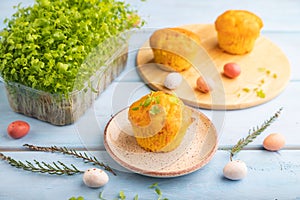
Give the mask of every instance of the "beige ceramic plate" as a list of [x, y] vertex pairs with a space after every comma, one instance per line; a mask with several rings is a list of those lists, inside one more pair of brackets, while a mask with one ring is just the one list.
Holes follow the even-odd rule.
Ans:
[[184, 138], [180, 146], [171, 152], [163, 153], [158, 153], [148, 152], [144, 150], [137, 144], [135, 139], [132, 135], [131, 125], [127, 118], [128, 108], [121, 111], [114, 116], [109, 122], [106, 127], [104, 135], [104, 144], [107, 151], [114, 160], [124, 167], [136, 173], [154, 177], [174, 177], [184, 175], [195, 171], [199, 169], [209, 162], [216, 151], [217, 147], [217, 133], [215, 127], [205, 115], [194, 109], [189, 107], [192, 111], [193, 122], [188, 129]]

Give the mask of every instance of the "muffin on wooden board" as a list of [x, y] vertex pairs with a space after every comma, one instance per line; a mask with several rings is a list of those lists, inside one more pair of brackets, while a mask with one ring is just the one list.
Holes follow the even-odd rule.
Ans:
[[215, 22], [215, 28], [218, 34], [218, 41], [220, 48], [229, 53], [241, 55], [251, 52], [254, 47], [256, 39], [259, 37], [261, 28], [263, 27], [263, 22], [260, 17], [251, 12], [244, 10], [229, 10], [218, 16]]
[[189, 69], [193, 65], [192, 63], [195, 58], [194, 58], [197, 54], [198, 49], [201, 42], [199, 36], [193, 32], [183, 28], [175, 27], [173, 28], [168, 28], [160, 29], [156, 31], [151, 35], [150, 40], [150, 46], [152, 49], [154, 57], [154, 62], [160, 64], [159, 66], [163, 69], [167, 71], [173, 71], [180, 72]]
[[187, 129], [192, 122], [191, 114], [191, 110], [186, 108], [182, 101], [176, 96], [162, 92], [163, 91], [156, 91], [144, 96], [140, 99], [133, 103], [130, 107], [128, 113], [128, 117], [130, 122], [132, 126], [134, 135], [138, 144], [147, 151], [156, 152], [168, 152], [173, 150], [179, 146], [185, 134]]

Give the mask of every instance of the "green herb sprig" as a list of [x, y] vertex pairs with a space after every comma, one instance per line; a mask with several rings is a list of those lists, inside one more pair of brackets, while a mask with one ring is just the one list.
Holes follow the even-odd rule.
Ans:
[[8, 156], [3, 155], [5, 154], [0, 153], [0, 159], [1, 159], [8, 162], [11, 166], [18, 168], [20, 168], [24, 170], [39, 173], [45, 173], [59, 175], [72, 175], [85, 172], [78, 169], [77, 169], [72, 163], [70, 167], [63, 163], [59, 161], [49, 164], [44, 162], [40, 162], [36, 160], [35, 159], [33, 164], [32, 162], [26, 160], [25, 162], [19, 161], [16, 160]]
[[55, 146], [45, 147], [37, 146], [29, 144], [24, 144], [23, 146], [28, 148], [31, 150], [35, 151], [52, 152], [52, 153], [57, 152], [62, 153], [66, 155], [69, 155], [74, 156], [74, 157], [83, 159], [86, 162], [88, 162], [101, 167], [115, 175], [116, 175], [112, 168], [102, 162], [99, 162], [95, 156], [91, 157], [89, 156], [85, 153], [82, 154], [82, 153], [75, 151], [77, 150], [67, 148], [65, 147], [59, 147]]
[[251, 142], [258, 136], [278, 118], [283, 108], [280, 108], [275, 114], [263, 123], [260, 127], [258, 126], [253, 128], [249, 130], [248, 136], [245, 138], [240, 139], [235, 146], [232, 147], [230, 151], [230, 160], [232, 160], [233, 156], [237, 154], [240, 151], [247, 145]]

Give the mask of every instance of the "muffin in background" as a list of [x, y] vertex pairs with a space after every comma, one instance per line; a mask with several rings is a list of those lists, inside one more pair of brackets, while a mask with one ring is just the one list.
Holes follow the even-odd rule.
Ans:
[[170, 94], [165, 93], [161, 91], [156, 91], [144, 96], [132, 104], [129, 109], [128, 113], [128, 117], [133, 129], [134, 136], [139, 146], [140, 146], [147, 151], [156, 152], [168, 152], [173, 150], [179, 146], [189, 126], [192, 122], [191, 114], [191, 110], [186, 107], [183, 103], [177, 96]]
[[172, 28], [168, 28], [160, 29], [156, 31], [151, 35], [150, 40], [150, 46], [152, 49], [154, 57], [154, 62], [160, 64], [158, 66], [167, 71], [174, 71], [179, 72], [187, 70], [192, 67], [194, 58], [197, 54], [198, 48], [201, 43], [199, 36], [193, 32], [183, 28], [177, 27]]
[[259, 37], [261, 28], [263, 27], [263, 22], [260, 17], [251, 12], [244, 10], [229, 10], [218, 16], [215, 22], [215, 28], [218, 34], [218, 39], [219, 47], [225, 51], [232, 54], [236, 54], [240, 55], [248, 53], [252, 51], [254, 47], [256, 39]]

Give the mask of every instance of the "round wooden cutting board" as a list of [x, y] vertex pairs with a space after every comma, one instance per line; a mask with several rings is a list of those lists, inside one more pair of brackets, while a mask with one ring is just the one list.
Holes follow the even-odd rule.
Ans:
[[[162, 70], [153, 60], [153, 54], [148, 41], [139, 49], [137, 56], [137, 68], [141, 77], [149, 87], [155, 90], [162, 90], [166, 92], [172, 92], [177, 94], [186, 104], [197, 107], [209, 109], [228, 110], [247, 108], [261, 104], [271, 100], [281, 93], [288, 83], [290, 76], [290, 66], [288, 60], [281, 49], [264, 36], [260, 36], [256, 41], [254, 49], [250, 53], [243, 55], [234, 55], [223, 52], [218, 46], [217, 35], [213, 24], [196, 24], [192, 25], [181, 26], [196, 33], [200, 37], [202, 45], [200, 53], [202, 62], [199, 66], [193, 67], [181, 73], [183, 80], [180, 86], [174, 90], [170, 90], [164, 87], [163, 83], [166, 77], [170, 72]], [[234, 62], [240, 65], [242, 73], [237, 78], [233, 79], [229, 79], [223, 75], [223, 65], [230, 62]], [[196, 89], [196, 81], [199, 76], [203, 76], [206, 80], [211, 79], [214, 84], [214, 89], [210, 92], [205, 94]]]

